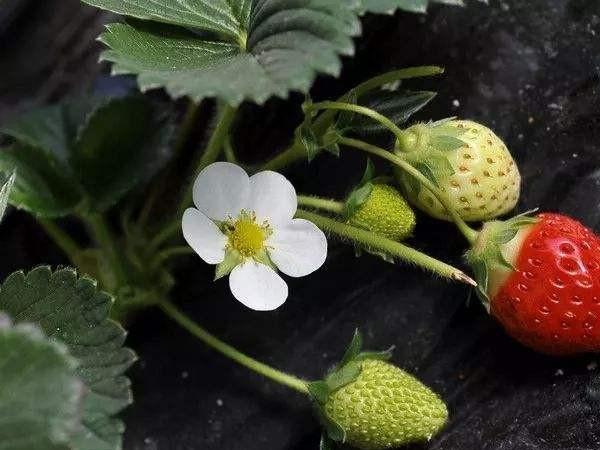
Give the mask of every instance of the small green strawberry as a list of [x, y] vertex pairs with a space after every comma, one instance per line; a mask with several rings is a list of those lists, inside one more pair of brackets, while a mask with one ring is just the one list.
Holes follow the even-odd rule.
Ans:
[[370, 191], [363, 203], [357, 206], [356, 210], [349, 216], [349, 222], [353, 225], [361, 227], [392, 240], [397, 241], [402, 241], [412, 234], [416, 225], [416, 217], [414, 212], [400, 192], [391, 186], [384, 184], [373, 184]]
[[[435, 183], [443, 194], [448, 195], [455, 209], [465, 221], [485, 221], [504, 215], [513, 209], [518, 201], [520, 193], [521, 177], [517, 166], [503, 141], [487, 127], [472, 121], [460, 120], [447, 120], [428, 124], [417, 124], [407, 129], [403, 138], [398, 141], [396, 153], [405, 159]], [[397, 171], [397, 176], [409, 201], [423, 211], [436, 218], [450, 220], [446, 210], [430, 191], [421, 187], [410, 175]]]
[[447, 422], [448, 412], [444, 403], [437, 395], [415, 378], [393, 365], [384, 361], [367, 359], [361, 363], [361, 371], [357, 379], [332, 394], [325, 406], [328, 416], [342, 427], [346, 432], [346, 439], [349, 444], [363, 450], [376, 450], [393, 448], [411, 443], [429, 440], [440, 431]]
[[434, 436], [445, 426], [448, 418], [448, 412], [445, 404], [437, 395], [415, 378], [397, 367], [386, 361], [390, 356], [389, 352], [377, 353], [361, 351], [362, 339], [358, 331], [342, 361], [323, 381], [314, 382], [308, 385], [320, 418], [327, 431], [324, 441], [346, 443], [362, 450], [381, 450], [395, 448], [403, 445], [430, 440]]

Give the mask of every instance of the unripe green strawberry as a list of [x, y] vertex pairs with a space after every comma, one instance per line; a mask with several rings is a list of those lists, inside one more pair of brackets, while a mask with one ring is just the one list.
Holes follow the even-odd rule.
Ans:
[[[485, 221], [504, 215], [513, 209], [518, 201], [520, 193], [521, 176], [514, 160], [503, 141], [487, 127], [472, 121], [462, 120], [450, 120], [435, 124], [418, 124], [406, 130], [404, 138], [398, 144], [397, 154], [404, 156], [414, 167], [425, 167], [434, 177], [441, 191], [448, 196], [457, 212], [465, 221]], [[450, 220], [447, 211], [431, 192], [423, 188], [416, 190], [410, 176], [404, 173], [396, 172], [409, 201], [422, 210], [435, 218]], [[448, 166], [440, 169], [440, 165]]]
[[413, 232], [416, 225], [416, 217], [414, 212], [402, 195], [394, 188], [388, 185], [382, 184], [375, 184], [365, 201], [356, 210], [349, 218], [349, 222], [354, 225], [364, 228], [392, 240], [401, 241], [410, 236]]
[[366, 359], [360, 363], [362, 369], [357, 379], [331, 394], [324, 406], [328, 416], [338, 424], [346, 432], [346, 442], [362, 450], [379, 450], [395, 448], [406, 444], [428, 440], [438, 433], [446, 423], [448, 416], [448, 411], [443, 401], [434, 393], [415, 378], [390, 363], [380, 360]]

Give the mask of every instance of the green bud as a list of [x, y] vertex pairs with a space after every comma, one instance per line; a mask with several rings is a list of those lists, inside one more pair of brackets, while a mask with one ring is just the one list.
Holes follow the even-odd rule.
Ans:
[[376, 359], [366, 359], [360, 362], [361, 370], [356, 379], [330, 394], [324, 408], [327, 416], [344, 430], [347, 443], [362, 450], [381, 450], [395, 448], [403, 445], [429, 440], [443, 428], [448, 418], [448, 412], [445, 404], [437, 395], [415, 378], [388, 362]]
[[412, 234], [416, 225], [416, 217], [414, 212], [399, 191], [391, 186], [383, 184], [375, 184], [366, 200], [353, 212], [349, 218], [349, 222], [354, 225], [365, 228], [389, 239], [396, 241], [402, 241]]

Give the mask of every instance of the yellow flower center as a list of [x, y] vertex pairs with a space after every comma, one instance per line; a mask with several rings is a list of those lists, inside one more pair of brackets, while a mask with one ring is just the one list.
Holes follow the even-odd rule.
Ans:
[[270, 230], [267, 224], [257, 224], [255, 215], [242, 212], [236, 221], [227, 224], [227, 235], [230, 247], [235, 250], [243, 257], [252, 257], [259, 253], [265, 247], [265, 241], [270, 234]]

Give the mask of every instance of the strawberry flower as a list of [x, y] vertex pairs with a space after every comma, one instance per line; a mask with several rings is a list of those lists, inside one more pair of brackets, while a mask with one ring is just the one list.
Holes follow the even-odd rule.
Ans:
[[278, 274], [278, 270], [291, 277], [302, 277], [310, 274], [322, 266], [327, 256], [327, 241], [323, 232], [311, 222], [303, 219], [293, 219], [297, 209], [296, 191], [290, 182], [282, 175], [271, 171], [260, 172], [250, 177], [241, 167], [231, 163], [217, 162], [205, 168], [196, 179], [193, 190], [195, 208], [190, 208], [185, 211], [182, 222], [183, 233], [187, 242], [206, 263], [216, 265], [216, 279], [229, 275], [230, 289], [235, 298], [249, 308], [260, 311], [268, 311], [276, 309], [284, 303], [288, 295], [288, 285]]

